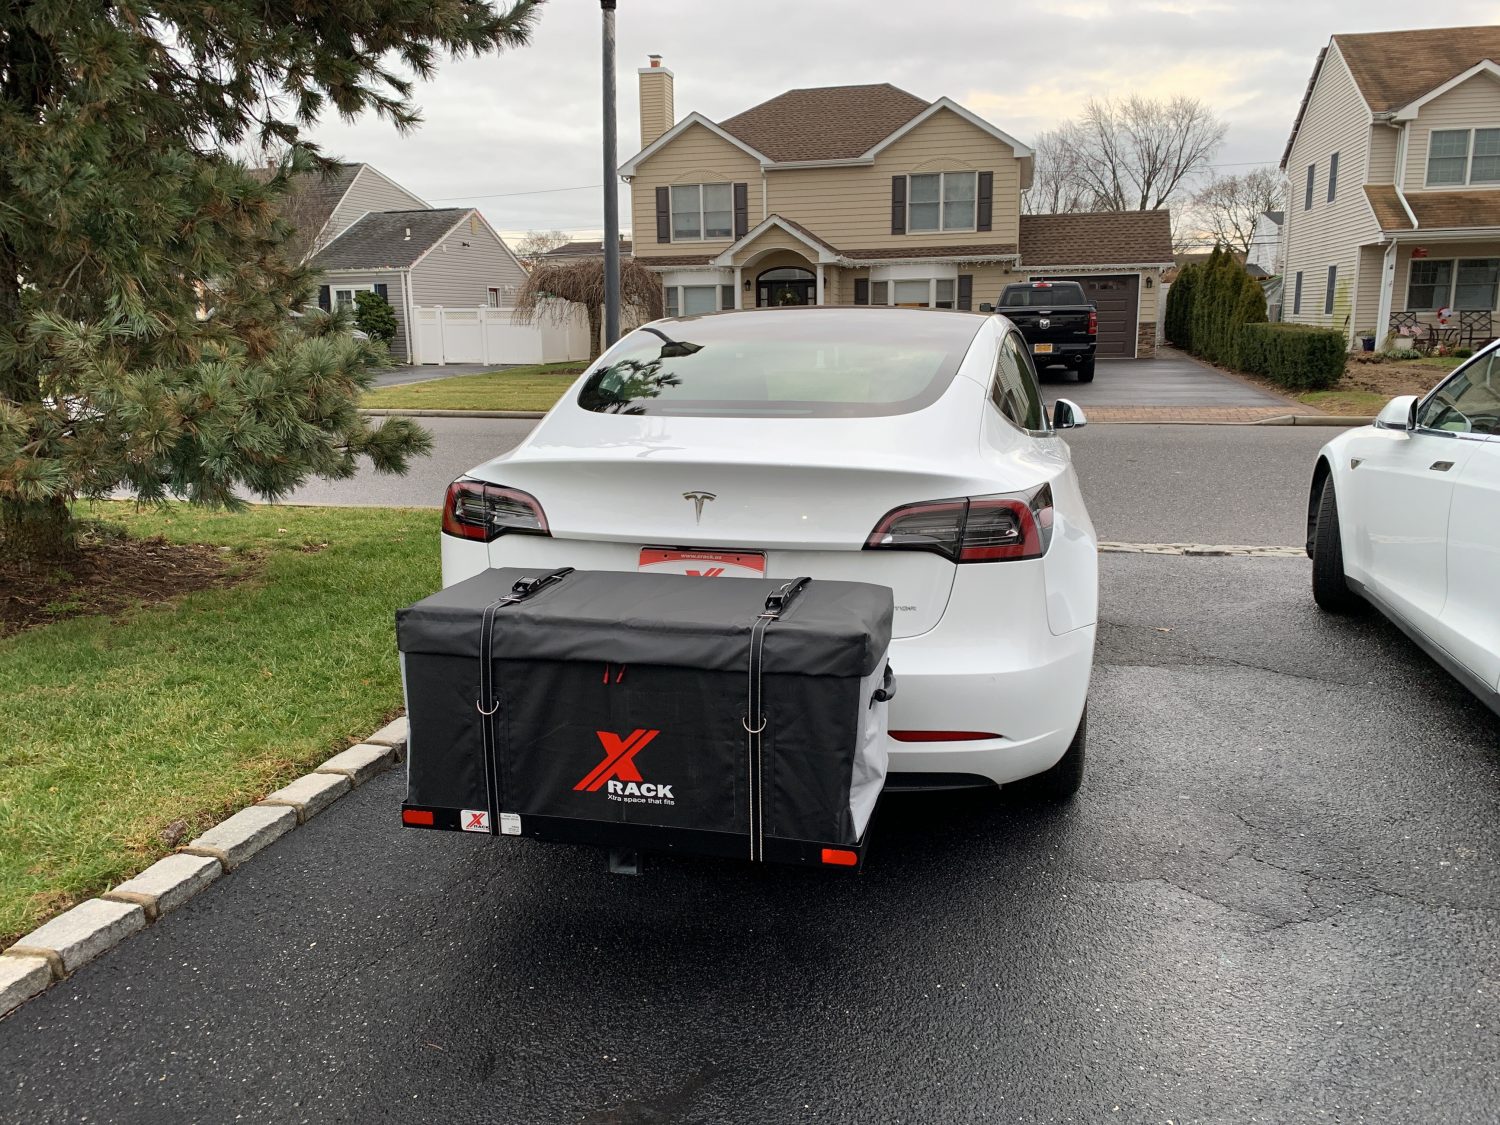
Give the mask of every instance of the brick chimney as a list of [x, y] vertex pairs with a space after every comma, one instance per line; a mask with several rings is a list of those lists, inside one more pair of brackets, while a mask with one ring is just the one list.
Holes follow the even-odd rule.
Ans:
[[644, 150], [675, 124], [673, 72], [661, 65], [661, 55], [649, 55], [649, 65], [638, 70], [639, 86], [641, 146]]

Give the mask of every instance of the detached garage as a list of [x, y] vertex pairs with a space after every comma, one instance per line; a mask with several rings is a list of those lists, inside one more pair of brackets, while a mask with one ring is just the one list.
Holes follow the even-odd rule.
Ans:
[[1099, 324], [1098, 355], [1111, 358], [1133, 358], [1154, 356], [1161, 273], [1173, 265], [1169, 212], [1151, 211], [1070, 213], [1020, 216], [1020, 261], [1015, 269], [1031, 280], [1066, 280], [1079, 282], [1097, 308]]

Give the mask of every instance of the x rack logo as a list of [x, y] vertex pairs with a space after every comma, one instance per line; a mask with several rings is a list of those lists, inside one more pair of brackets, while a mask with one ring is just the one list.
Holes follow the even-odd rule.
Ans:
[[575, 791], [596, 792], [612, 778], [627, 782], [641, 782], [643, 778], [633, 761], [635, 755], [658, 735], [661, 731], [637, 729], [624, 739], [611, 732], [596, 731], [605, 751], [605, 758], [574, 787]]

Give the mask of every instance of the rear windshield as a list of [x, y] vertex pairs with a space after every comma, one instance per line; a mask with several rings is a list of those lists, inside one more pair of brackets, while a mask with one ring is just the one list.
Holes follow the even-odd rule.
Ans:
[[1001, 307], [1055, 307], [1065, 305], [1076, 305], [1088, 303], [1080, 285], [1076, 283], [1054, 283], [1046, 288], [1027, 287], [1009, 288], [1002, 294]]
[[655, 327], [675, 342], [699, 348], [688, 356], [647, 331], [638, 329], [622, 343], [621, 351], [587, 379], [578, 396], [579, 405], [591, 411], [616, 414], [758, 417], [848, 417], [897, 415], [921, 409], [937, 400], [948, 387], [983, 319], [956, 313], [784, 310], [763, 313], [727, 314], [658, 322]]

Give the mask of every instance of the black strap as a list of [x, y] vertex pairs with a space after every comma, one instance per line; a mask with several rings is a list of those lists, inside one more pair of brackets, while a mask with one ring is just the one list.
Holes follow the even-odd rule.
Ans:
[[501, 609], [526, 600], [564, 579], [575, 568], [561, 568], [534, 579], [523, 578], [514, 583], [510, 593], [490, 603], [483, 611], [479, 649], [480, 667], [479, 687], [480, 694], [476, 704], [480, 717], [484, 777], [491, 836], [499, 833], [498, 821], [503, 783], [501, 764], [497, 751], [498, 744], [497, 717], [499, 703], [496, 695], [492, 654], [495, 618]]
[[768, 721], [763, 712], [763, 653], [765, 632], [784, 613], [792, 601], [811, 581], [810, 577], [800, 577], [784, 584], [767, 597], [763, 612], [757, 616], [751, 628], [747, 677], [747, 705], [742, 724], [747, 734], [747, 765], [750, 835], [750, 860], [764, 862], [764, 810], [763, 733]]

